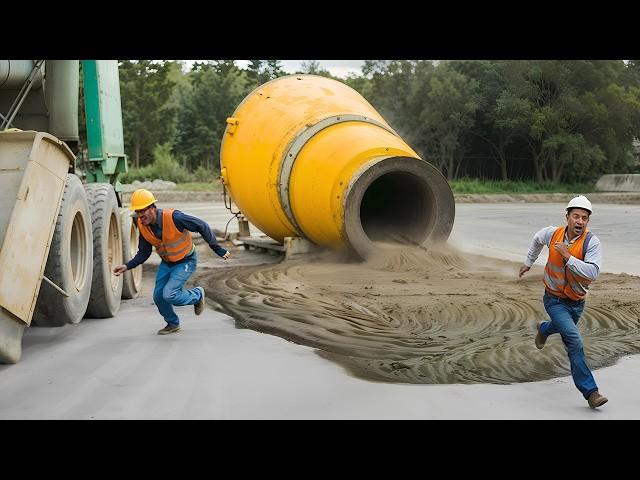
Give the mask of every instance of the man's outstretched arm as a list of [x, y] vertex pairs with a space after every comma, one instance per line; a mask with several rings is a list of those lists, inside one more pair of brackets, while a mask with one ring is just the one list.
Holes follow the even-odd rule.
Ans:
[[226, 260], [231, 254], [217, 243], [216, 238], [208, 224], [199, 218], [189, 215], [177, 210], [174, 210], [172, 217], [175, 224], [178, 229], [182, 230], [185, 228], [190, 231], [199, 233], [215, 253]]
[[117, 276], [126, 271], [135, 268], [146, 261], [150, 256], [152, 252], [152, 245], [144, 238], [142, 234], [139, 234], [139, 242], [138, 251], [133, 259], [129, 260], [126, 264], [115, 267], [113, 272]]

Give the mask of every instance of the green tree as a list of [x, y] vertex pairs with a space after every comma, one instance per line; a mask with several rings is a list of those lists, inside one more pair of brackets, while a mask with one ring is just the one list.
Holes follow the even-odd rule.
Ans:
[[369, 100], [372, 96], [371, 91], [371, 80], [362, 75], [361, 75], [351, 73], [342, 81], [346, 84], [358, 92], [364, 97]]
[[388, 61], [365, 61], [362, 71], [367, 89], [366, 97], [392, 127], [419, 153], [424, 156], [428, 150], [421, 133], [421, 127], [419, 118], [423, 110], [427, 92], [430, 90], [429, 80], [434, 68], [433, 64], [429, 61], [412, 61], [408, 60]]
[[511, 92], [504, 90], [495, 101], [495, 104], [489, 108], [487, 118], [490, 123], [484, 125], [486, 128], [488, 142], [494, 153], [494, 157], [500, 169], [502, 180], [508, 181], [510, 177], [509, 172], [509, 158], [507, 150], [527, 128], [532, 120], [532, 114], [529, 103], [525, 100], [516, 96]]
[[301, 63], [301, 71], [298, 73], [303, 73], [316, 75], [323, 76], [330, 78], [334, 78], [329, 71], [325, 69], [321, 66], [319, 61], [315, 60], [309, 60], [311, 61]]
[[135, 168], [153, 161], [153, 150], [155, 146], [172, 140], [175, 133], [175, 108], [170, 103], [175, 82], [168, 78], [175, 62], [143, 60], [134, 61], [122, 60], [119, 65], [121, 96], [125, 150], [129, 155]]
[[431, 146], [431, 153], [428, 158], [451, 180], [457, 178], [465, 154], [465, 138], [473, 127], [475, 114], [479, 106], [478, 82], [452, 69], [448, 63], [443, 63], [438, 66], [430, 77], [425, 99], [419, 118], [421, 122], [419, 132]]
[[506, 91], [507, 83], [502, 71], [504, 62], [491, 60], [462, 60], [449, 62], [450, 68], [476, 81], [478, 85], [478, 108], [475, 115], [474, 124], [467, 142], [467, 148], [474, 152], [474, 157], [479, 158], [490, 156], [495, 161], [499, 169], [501, 178], [505, 181], [509, 180], [512, 167], [508, 150], [516, 142], [519, 132], [523, 130], [523, 124], [527, 119], [523, 117], [525, 106], [523, 101]]
[[287, 73], [282, 70], [281, 60], [249, 60], [249, 64], [247, 68], [248, 89], [251, 90], [273, 79], [287, 75]]
[[613, 173], [627, 169], [630, 163], [634, 132], [638, 131], [639, 96], [637, 88], [625, 85], [625, 67], [623, 61], [544, 61], [528, 62], [522, 76], [524, 87], [521, 91], [532, 107], [533, 121], [528, 133], [528, 141], [533, 157], [537, 181], [576, 181], [593, 180], [602, 173]]
[[178, 132], [174, 149], [176, 155], [187, 169], [192, 172], [201, 167], [206, 169], [213, 175], [219, 167], [219, 157], [220, 147], [226, 126], [226, 119], [232, 115], [235, 109], [244, 97], [247, 83], [246, 73], [241, 70], [230, 60], [205, 62], [195, 65], [190, 75], [190, 89], [183, 92], [181, 96], [181, 105], [178, 117]]

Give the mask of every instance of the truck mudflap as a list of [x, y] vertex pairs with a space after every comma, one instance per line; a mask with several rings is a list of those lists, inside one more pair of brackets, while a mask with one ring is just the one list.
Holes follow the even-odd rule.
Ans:
[[3, 310], [0, 316], [0, 351], [0, 358], [11, 362], [20, 357], [22, 333], [23, 328], [16, 328], [14, 324], [21, 321], [25, 326], [30, 324], [41, 284], [69, 167], [74, 161], [74, 155], [65, 144], [48, 133], [31, 131], [9, 131], [0, 133], [0, 306]]

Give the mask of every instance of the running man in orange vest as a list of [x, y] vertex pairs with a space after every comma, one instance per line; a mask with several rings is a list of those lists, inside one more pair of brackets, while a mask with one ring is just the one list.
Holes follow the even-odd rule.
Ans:
[[178, 332], [180, 328], [180, 321], [172, 306], [194, 305], [195, 314], [199, 315], [204, 308], [205, 294], [203, 287], [184, 289], [185, 283], [194, 272], [197, 265], [197, 256], [190, 232], [198, 232], [216, 254], [226, 260], [230, 256], [230, 252], [218, 245], [209, 225], [200, 219], [172, 209], [158, 209], [155, 204], [156, 200], [152, 193], [144, 189], [138, 189], [132, 194], [130, 209], [137, 213], [137, 224], [140, 231], [138, 253], [127, 264], [114, 267], [114, 274], [118, 275], [145, 262], [151, 254], [153, 245], [162, 260], [156, 274], [156, 283], [153, 296], [156, 306], [168, 324], [157, 333], [163, 335]]
[[523, 266], [519, 269], [519, 277], [529, 271], [545, 244], [549, 249], [549, 255], [544, 274], [545, 293], [543, 299], [544, 307], [551, 320], [538, 323], [535, 344], [538, 349], [542, 349], [549, 335], [560, 333], [569, 357], [573, 381], [592, 409], [598, 408], [608, 401], [599, 391], [592, 374], [586, 363], [581, 336], [577, 327], [577, 323], [583, 311], [590, 283], [598, 278], [602, 257], [602, 248], [598, 238], [586, 229], [593, 209], [590, 201], [584, 196], [580, 195], [570, 200], [566, 208], [567, 225], [559, 227], [550, 226], [542, 229], [535, 234]]

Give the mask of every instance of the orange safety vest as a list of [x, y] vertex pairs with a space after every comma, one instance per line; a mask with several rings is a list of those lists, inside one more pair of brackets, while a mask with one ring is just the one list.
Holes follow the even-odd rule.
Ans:
[[[589, 285], [591, 280], [576, 273], [566, 266], [566, 262], [560, 253], [553, 247], [556, 242], [563, 242], [567, 226], [556, 228], [548, 245], [549, 251], [549, 257], [545, 269], [543, 282], [547, 291], [551, 294], [561, 298], [568, 298], [575, 301], [582, 300], [586, 297]], [[584, 256], [590, 237], [593, 235], [586, 229], [568, 248], [569, 253], [580, 260], [584, 260]]]
[[158, 239], [152, 231], [150, 227], [142, 224], [138, 217], [137, 224], [141, 233], [146, 240], [155, 247], [158, 254], [164, 261], [171, 262], [177, 262], [192, 252], [193, 246], [192, 238], [190, 232], [185, 228], [182, 233], [175, 225], [172, 218], [173, 209], [166, 209], [162, 211], [162, 239]]

